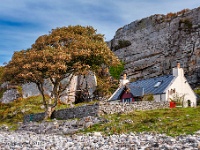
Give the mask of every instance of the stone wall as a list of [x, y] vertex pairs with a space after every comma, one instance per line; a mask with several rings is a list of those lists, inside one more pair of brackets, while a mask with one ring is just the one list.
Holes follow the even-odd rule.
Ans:
[[121, 113], [125, 113], [137, 110], [147, 110], [160, 109], [169, 108], [169, 102], [159, 102], [151, 101], [153, 102], [147, 101], [137, 101], [139, 102], [127, 103], [120, 103], [112, 102], [108, 103], [104, 102], [106, 103], [101, 103], [99, 106], [98, 114], [101, 115], [108, 114]]
[[[89, 116], [98, 116], [107, 114], [122, 113], [126, 113], [137, 110], [147, 110], [160, 109], [169, 108], [169, 103], [167, 102], [162, 102], [164, 103], [159, 102], [155, 102], [141, 101], [139, 102], [128, 103], [110, 102], [102, 102], [96, 103], [92, 105], [88, 105], [77, 107], [66, 109], [55, 111], [52, 116], [52, 118], [60, 119], [64, 120], [76, 118], [81, 118]], [[37, 121], [41, 121], [44, 117], [44, 113], [39, 113], [41, 114], [34, 114], [26, 115], [24, 118], [24, 122]]]
[[42, 121], [45, 116], [45, 113], [39, 113], [37, 114], [33, 114], [25, 115], [24, 118], [23, 122], [25, 123], [28, 122], [35, 122]]

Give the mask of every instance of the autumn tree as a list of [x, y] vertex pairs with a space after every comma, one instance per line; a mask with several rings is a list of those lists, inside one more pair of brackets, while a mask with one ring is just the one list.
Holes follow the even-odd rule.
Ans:
[[[4, 81], [7, 81], [19, 83], [23, 83], [32, 82], [36, 84], [43, 98], [43, 103], [45, 107], [45, 119], [49, 118], [54, 110], [61, 95], [62, 91], [66, 89], [67, 84], [64, 86], [61, 81], [65, 78], [70, 78], [74, 75], [86, 75], [90, 71], [95, 71], [99, 69], [102, 65], [111, 66], [115, 65], [119, 63], [118, 59], [116, 57], [108, 47], [104, 40], [104, 36], [102, 34], [98, 34], [94, 28], [90, 26], [85, 27], [81, 26], [69, 26], [67, 27], [57, 28], [52, 30], [49, 34], [40, 36], [32, 46], [30, 49], [17, 52], [15, 52], [13, 56], [11, 61], [5, 66], [4, 77], [3, 75]], [[48, 79], [52, 85], [52, 90], [51, 94], [53, 103], [49, 103], [49, 102], [45, 97], [44, 81]]]

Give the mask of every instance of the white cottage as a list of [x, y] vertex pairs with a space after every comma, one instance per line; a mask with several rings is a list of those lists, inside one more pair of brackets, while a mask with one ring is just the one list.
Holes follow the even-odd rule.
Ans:
[[[176, 68], [173, 68], [173, 74], [171, 75], [166, 75], [149, 79], [139, 80], [135, 82], [127, 82], [127, 80], [125, 77], [121, 82], [120, 86], [109, 99], [110, 100], [120, 100], [124, 102], [129, 101], [127, 102], [134, 101], [135, 96], [136, 97], [142, 97], [145, 95], [152, 94], [153, 96], [155, 101], [159, 102], [166, 101], [179, 100], [184, 107], [189, 107], [187, 106], [195, 107], [197, 103], [197, 99], [196, 96], [194, 92], [188, 83], [186, 78], [184, 76], [184, 72], [182, 68], [180, 68], [180, 64], [178, 63]], [[123, 80], [126, 80], [126, 82], [123, 82]]]

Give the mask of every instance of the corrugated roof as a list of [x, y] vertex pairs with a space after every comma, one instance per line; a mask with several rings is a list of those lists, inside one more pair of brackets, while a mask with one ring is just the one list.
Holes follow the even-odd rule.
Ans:
[[119, 88], [116, 90], [114, 95], [112, 95], [112, 97], [108, 100], [116, 100], [121, 99], [119, 97], [122, 92], [124, 88], [125, 87], [120, 87], [122, 88]]
[[[128, 88], [130, 88], [131, 92], [134, 96], [142, 96], [144, 94], [154, 94], [152, 95], [160, 94], [164, 93], [164, 91], [174, 78], [174, 76], [172, 75], [166, 75], [162, 76], [148, 79], [141, 80], [135, 81], [137, 82], [132, 82], [127, 85]], [[120, 87], [110, 99], [111, 100], [117, 100], [121, 94], [124, 88], [123, 86], [121, 89]], [[155, 86], [156, 84], [159, 85], [160, 86]], [[158, 84], [156, 83], [160, 82], [160, 84]]]

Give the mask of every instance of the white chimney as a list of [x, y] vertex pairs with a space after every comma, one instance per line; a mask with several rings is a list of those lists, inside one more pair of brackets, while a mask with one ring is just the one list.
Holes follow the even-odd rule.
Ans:
[[120, 86], [122, 86], [126, 85], [129, 81], [127, 78], [127, 75], [125, 74], [124, 73], [123, 78], [124, 79], [120, 80]]
[[184, 76], [184, 72], [182, 68], [180, 68], [180, 63], [177, 63], [177, 67], [175, 68], [173, 68], [173, 76], [177, 77], [178, 76]]

